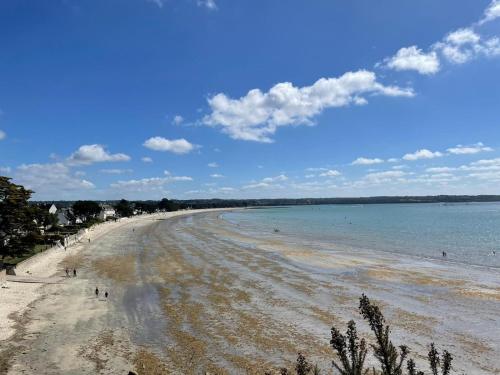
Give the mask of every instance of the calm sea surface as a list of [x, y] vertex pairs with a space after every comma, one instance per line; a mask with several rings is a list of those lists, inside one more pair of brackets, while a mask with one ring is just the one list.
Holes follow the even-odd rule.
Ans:
[[465, 203], [463, 204], [394, 204], [346, 205], [296, 206], [281, 208], [252, 209], [238, 212], [230, 212], [223, 214], [224, 219], [239, 225], [241, 230], [272, 235], [274, 228], [279, 229], [279, 234], [287, 236], [291, 241], [298, 242], [310, 240], [347, 248], [353, 251], [357, 249], [380, 251], [441, 259], [443, 250], [447, 253], [447, 260], [476, 265], [500, 267], [500, 203]]

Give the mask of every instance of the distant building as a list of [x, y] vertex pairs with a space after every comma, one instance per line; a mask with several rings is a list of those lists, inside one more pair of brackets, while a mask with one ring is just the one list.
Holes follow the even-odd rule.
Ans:
[[115, 210], [112, 206], [108, 205], [102, 205], [101, 207], [101, 211], [99, 214], [99, 219], [104, 221], [108, 219], [108, 218], [112, 218], [116, 217], [116, 212]]
[[58, 224], [61, 226], [65, 226], [70, 225], [72, 224], [69, 218], [68, 219], [69, 210], [67, 209], [63, 209], [58, 212], [57, 211]]
[[52, 204], [49, 209], [48, 212], [51, 214], [56, 214], [57, 210], [57, 207], [53, 204]]

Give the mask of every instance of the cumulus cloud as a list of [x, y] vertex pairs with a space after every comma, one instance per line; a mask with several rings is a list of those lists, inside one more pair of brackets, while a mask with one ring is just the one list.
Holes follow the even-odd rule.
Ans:
[[165, 177], [157, 177], [138, 179], [125, 180], [121, 180], [111, 184], [111, 188], [123, 191], [142, 192], [140, 193], [149, 192], [164, 192], [165, 186], [170, 183], [174, 182], [191, 181], [193, 180], [192, 177], [186, 176], [167, 176]]
[[131, 173], [134, 171], [131, 169], [101, 169], [100, 172], [106, 174], [122, 174]]
[[9, 173], [11, 172], [11, 168], [7, 166], [3, 166], [1, 167], [0, 168], [0, 173]]
[[272, 177], [267, 177], [262, 180], [262, 182], [267, 183], [275, 182], [280, 181], [284, 181], [288, 180], [288, 177], [286, 175], [282, 174], [280, 174], [280, 175]]
[[455, 170], [455, 168], [449, 167], [431, 167], [433, 168], [428, 168], [427, 167], [426, 172], [431, 173], [448, 173]]
[[182, 116], [178, 115], [175, 115], [172, 121], [173, 126], [174, 125], [179, 125], [183, 123], [184, 119]]
[[325, 109], [337, 107], [342, 107], [357, 103], [363, 95], [377, 95], [410, 97], [414, 95], [412, 89], [393, 86], [385, 86], [377, 81], [375, 73], [364, 70], [349, 72], [337, 78], [321, 78], [311, 86], [297, 87], [290, 82], [278, 83], [267, 92], [256, 89], [251, 90], [244, 96], [238, 99], [233, 99], [220, 92], [207, 100], [212, 112], [203, 118], [203, 124], [210, 126], [219, 127], [233, 139], [262, 142], [272, 142], [272, 136], [279, 127], [295, 125], [313, 125], [313, 119]]
[[243, 189], [253, 189], [268, 188], [272, 186], [271, 184], [263, 182], [259, 182], [259, 183], [250, 184], [246, 185], [243, 186]]
[[215, 162], [210, 162], [212, 163], [208, 163], [208, 167], [213, 168], [217, 168], [220, 166]]
[[0, 130], [0, 140], [2, 140], [6, 138], [6, 133], [4, 131]]
[[385, 161], [379, 158], [374, 158], [370, 159], [370, 158], [359, 157], [350, 164], [355, 165], [368, 165], [379, 164], [384, 162]]
[[439, 71], [440, 67], [439, 59], [436, 52], [432, 51], [427, 53], [424, 52], [416, 46], [412, 46], [408, 47], [402, 48], [395, 55], [384, 60], [386, 67], [399, 71], [406, 70], [414, 70], [422, 74], [427, 75], [434, 74]]
[[216, 0], [198, 0], [197, 3], [198, 6], [207, 8], [208, 9], [213, 10], [217, 9], [217, 5], [215, 1]]
[[447, 151], [452, 154], [462, 155], [465, 154], [474, 154], [482, 152], [486, 152], [493, 151], [492, 147], [485, 146], [483, 143], [479, 142], [478, 143], [471, 145], [466, 146], [462, 145], [456, 145], [458, 146], [452, 148], [448, 148]]
[[222, 178], [225, 177], [221, 174], [211, 174], [210, 177], [213, 178]]
[[365, 175], [364, 179], [369, 181], [372, 183], [379, 183], [388, 182], [392, 181], [396, 179], [400, 179], [407, 175], [407, 173], [399, 170], [389, 170], [391, 171], [376, 172]]
[[111, 154], [105, 150], [104, 146], [97, 144], [92, 144], [90, 145], [84, 145], [80, 146], [78, 150], [73, 153], [67, 160], [70, 165], [87, 165], [95, 163], [104, 162], [118, 162], [131, 160], [129, 156], [123, 153]]
[[[433, 44], [427, 52], [426, 52], [414, 45], [413, 46], [401, 48], [394, 56], [384, 59], [382, 63], [376, 64], [384, 66], [394, 70], [413, 70], [423, 74], [434, 74], [440, 70], [441, 61], [446, 61], [453, 64], [462, 64], [480, 56], [492, 57], [500, 55], [500, 40], [498, 37], [484, 38], [474, 29], [475, 24], [471, 26], [458, 29], [449, 33], [439, 41]], [[493, 0], [485, 11], [484, 18], [475, 25], [480, 25], [500, 17], [500, 0]]]
[[63, 163], [51, 163], [47, 164], [23, 164], [17, 167], [13, 176], [16, 183], [21, 184], [34, 191], [36, 199], [54, 199], [55, 197], [68, 199], [71, 198], [80, 197], [83, 192], [95, 188], [94, 184], [90, 181], [73, 176], [69, 167]]
[[341, 175], [341, 173], [339, 171], [335, 170], [328, 170], [318, 175], [321, 177], [336, 177]]
[[150, 157], [142, 157], [141, 160], [142, 162], [147, 163], [152, 163], [153, 161], [154, 160]]
[[444, 156], [443, 155], [440, 151], [433, 152], [427, 149], [422, 149], [412, 153], [404, 154], [403, 159], [409, 161], [413, 161], [421, 159], [431, 159]]
[[171, 152], [177, 154], [186, 154], [192, 151], [197, 147], [193, 144], [182, 138], [174, 140], [169, 140], [165, 138], [157, 136], [150, 138], [144, 142], [143, 146], [152, 150], [159, 151], [165, 151]]
[[480, 24], [484, 24], [484, 23], [492, 21], [498, 18], [500, 18], [500, 0], [493, 0], [485, 11], [484, 14], [484, 18], [478, 23]]

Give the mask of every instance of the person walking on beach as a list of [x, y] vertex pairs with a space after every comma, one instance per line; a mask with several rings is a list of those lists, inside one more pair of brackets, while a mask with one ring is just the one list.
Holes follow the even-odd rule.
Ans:
[[95, 293], [95, 294], [97, 298], [99, 294], [99, 290], [96, 286]]
[[77, 276], [77, 272], [75, 267], [73, 270], [73, 277], [76, 277]]
[[108, 293], [106, 290], [105, 295], [106, 300], [107, 299], [109, 294]]
[[66, 275], [66, 277], [69, 277], [69, 269], [67, 268], [65, 269]]

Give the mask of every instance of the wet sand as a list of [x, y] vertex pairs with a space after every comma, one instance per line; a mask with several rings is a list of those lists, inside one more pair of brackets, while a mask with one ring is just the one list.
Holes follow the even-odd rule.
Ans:
[[[499, 349], [500, 274], [498, 270], [425, 260], [402, 258], [392, 254], [347, 251], [330, 246], [317, 251], [317, 244], [293, 243], [281, 234], [269, 233], [251, 237], [213, 212], [160, 220], [139, 220], [116, 228], [82, 248], [70, 262], [78, 262], [79, 276], [43, 286], [41, 296], [24, 313], [16, 315], [17, 331], [9, 341], [0, 341], [0, 373], [17, 374], [119, 374], [135, 368], [140, 374], [199, 374], [205, 372], [227, 374], [262, 373], [266, 370], [292, 364], [299, 350], [330, 374], [332, 353], [328, 346], [331, 325], [343, 328], [348, 320], [355, 318], [362, 333], [368, 332], [357, 311], [359, 297], [363, 292], [379, 304], [391, 324], [394, 344], [408, 343], [417, 359], [426, 355], [428, 343], [434, 341], [439, 348], [448, 349], [455, 357], [454, 366], [457, 374], [500, 374]], [[64, 275], [64, 262], [58, 266], [58, 275]], [[102, 294], [106, 290], [111, 293], [107, 301]], [[97, 298], [93, 292], [97, 286], [101, 293]]]

